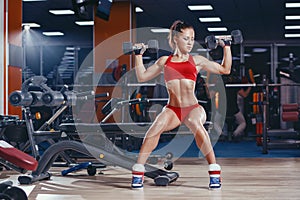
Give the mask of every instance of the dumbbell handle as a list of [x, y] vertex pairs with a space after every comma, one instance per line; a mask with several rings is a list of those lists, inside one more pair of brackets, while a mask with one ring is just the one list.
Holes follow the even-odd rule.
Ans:
[[214, 37], [218, 40], [223, 39], [223, 40], [232, 41], [232, 36], [230, 35], [218, 35], [220, 36], [216, 36]]
[[[134, 45], [132, 46], [133, 50], [141, 49], [143, 47], [138, 47]], [[148, 45], [145, 45], [146, 49], [148, 49]]]

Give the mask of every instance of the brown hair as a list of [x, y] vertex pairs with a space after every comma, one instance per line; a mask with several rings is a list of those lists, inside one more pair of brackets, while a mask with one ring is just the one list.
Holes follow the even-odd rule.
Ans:
[[178, 32], [182, 32], [183, 29], [191, 28], [192, 30], [193, 28], [194, 27], [180, 20], [177, 20], [171, 25], [169, 34], [168, 38], [170, 47], [174, 50], [175, 48], [175, 44], [173, 40], [174, 36], [178, 34]]

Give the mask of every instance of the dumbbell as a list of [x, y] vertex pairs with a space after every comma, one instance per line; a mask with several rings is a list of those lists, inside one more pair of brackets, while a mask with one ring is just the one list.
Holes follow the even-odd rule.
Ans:
[[27, 193], [26, 195], [25, 191], [18, 187], [12, 186], [13, 185], [12, 181], [7, 181], [0, 183], [0, 199], [9, 200], [28, 200]]
[[[131, 43], [133, 42], [124, 42], [122, 46], [123, 52], [125, 55], [129, 55], [133, 53], [135, 51], [133, 50], [140, 49], [138, 48]], [[149, 40], [147, 44], [148, 45], [145, 45], [147, 49], [150, 53], [157, 53], [159, 48], [158, 41], [156, 40]]]
[[242, 33], [240, 30], [233, 30], [231, 33], [231, 35], [219, 35], [221, 36], [210, 35], [205, 38], [205, 43], [209, 50], [210, 49], [216, 49], [219, 44], [219, 40], [221, 39], [229, 41], [233, 44], [241, 44], [243, 42], [243, 38]]
[[42, 92], [36, 91], [23, 92], [19, 90], [16, 90], [10, 94], [9, 99], [10, 103], [14, 106], [42, 106], [43, 104], [41, 100]]
[[299, 116], [300, 118], [300, 109], [299, 104], [295, 103], [290, 103], [292, 104], [283, 104], [282, 107], [282, 119], [283, 121], [292, 122], [298, 122], [300, 120]]

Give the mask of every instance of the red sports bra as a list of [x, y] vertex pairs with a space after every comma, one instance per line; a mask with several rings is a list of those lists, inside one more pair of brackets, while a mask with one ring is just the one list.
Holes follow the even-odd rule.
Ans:
[[176, 79], [189, 79], [195, 81], [196, 81], [197, 77], [197, 71], [196, 66], [194, 62], [193, 58], [190, 54], [188, 61], [180, 62], [172, 62], [171, 60], [173, 56], [174, 55], [170, 55], [166, 61], [164, 69], [164, 77], [166, 82]]

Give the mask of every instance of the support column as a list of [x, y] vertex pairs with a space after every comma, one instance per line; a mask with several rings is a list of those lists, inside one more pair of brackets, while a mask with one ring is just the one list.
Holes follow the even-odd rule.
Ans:
[[[107, 21], [98, 17], [95, 14], [94, 21], [94, 69], [95, 73], [94, 80], [94, 84], [98, 84], [99, 77], [104, 76], [112, 76], [113, 69], [107, 66], [111, 61], [115, 61], [120, 65], [127, 65], [127, 72], [131, 67], [131, 56], [127, 55], [123, 55], [122, 46], [123, 42], [132, 41], [132, 32], [131, 30], [133, 26], [132, 23], [132, 6], [130, 1], [123, 2], [113, 2], [110, 13], [109, 20]], [[108, 100], [114, 97], [122, 97], [123, 92], [121, 87], [117, 87], [113, 84], [108, 85], [102, 85], [97, 87], [97, 93], [101, 93], [108, 92], [111, 96], [106, 99]], [[101, 112], [101, 111], [97, 111], [97, 116], [100, 121], [104, 117]], [[98, 108], [99, 109], [103, 108], [104, 103], [99, 103]], [[109, 122], [113, 122], [110, 119]]]
[[0, 2], [0, 19], [2, 19], [0, 22], [0, 87], [1, 85], [0, 94], [0, 100], [1, 98], [0, 105], [0, 115], [5, 115], [7, 112], [7, 108], [5, 103], [6, 101], [6, 92], [7, 94], [6, 88], [7, 82], [6, 84], [7, 76], [6, 71], [7, 67], [6, 58], [6, 15], [6, 8], [5, 10], [6, 4], [6, 0]]
[[7, 110], [7, 114], [12, 115], [19, 115], [20, 119], [22, 117], [21, 108], [17, 107], [11, 106], [8, 101], [8, 97], [10, 93], [16, 90], [20, 90], [22, 83], [22, 61], [23, 59], [22, 52], [22, 2], [21, 0], [6, 0], [7, 8], [7, 36], [8, 40], [6, 44], [7, 44], [7, 55], [6, 59], [7, 65], [7, 82], [6, 86], [7, 90], [5, 101], [5, 105], [8, 109]]

